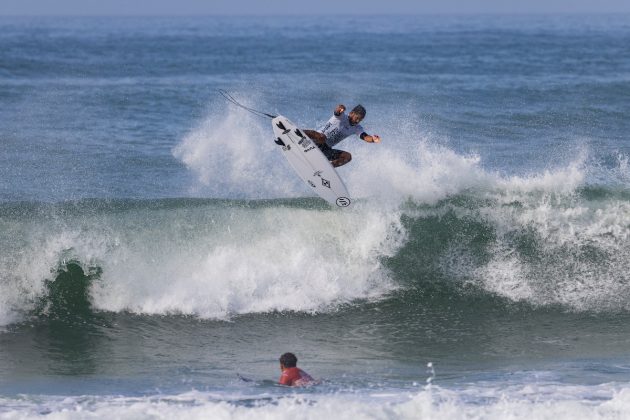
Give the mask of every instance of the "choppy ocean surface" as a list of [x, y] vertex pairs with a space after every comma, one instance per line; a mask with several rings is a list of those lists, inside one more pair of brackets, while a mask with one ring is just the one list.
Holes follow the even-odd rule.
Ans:
[[[630, 418], [630, 15], [611, 16], [337, 17], [315, 18], [0, 18], [0, 418], [389, 418], [492, 419], [515, 418]], [[338, 147], [353, 153], [353, 161], [339, 170], [357, 204], [346, 210], [331, 208], [295, 178], [273, 141], [270, 123], [226, 102], [215, 91], [222, 87], [250, 107], [286, 116], [304, 128], [319, 128], [337, 103], [367, 107], [366, 130], [383, 136], [377, 146], [349, 138]], [[301, 367], [323, 382], [308, 389], [277, 387], [279, 354], [295, 351]]]

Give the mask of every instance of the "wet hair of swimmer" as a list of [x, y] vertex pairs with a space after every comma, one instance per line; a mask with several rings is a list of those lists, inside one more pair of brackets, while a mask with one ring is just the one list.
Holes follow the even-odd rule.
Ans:
[[279, 360], [282, 365], [287, 368], [296, 367], [297, 363], [297, 357], [292, 353], [284, 353], [280, 358]]
[[366, 110], [363, 106], [359, 104], [353, 108], [351, 112], [353, 112], [361, 116], [361, 118], [365, 118], [366, 114]]

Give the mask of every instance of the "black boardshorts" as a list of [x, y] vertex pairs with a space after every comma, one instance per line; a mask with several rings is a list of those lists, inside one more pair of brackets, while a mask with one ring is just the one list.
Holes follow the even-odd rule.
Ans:
[[332, 161], [338, 159], [343, 151], [342, 150], [334, 149], [329, 146], [325, 143], [317, 145], [329, 161]]

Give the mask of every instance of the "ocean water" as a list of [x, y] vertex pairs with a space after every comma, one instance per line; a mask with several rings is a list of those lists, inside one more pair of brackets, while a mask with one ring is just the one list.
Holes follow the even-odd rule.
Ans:
[[[630, 15], [556, 16], [70, 18], [0, 18], [0, 418], [353, 418], [528, 419], [629, 418], [630, 410]], [[284, 115], [305, 128], [319, 128], [338, 103], [366, 106], [365, 130], [382, 136], [382, 144], [369, 144], [350, 138], [338, 146], [354, 155], [352, 163], [338, 169], [356, 203], [349, 209], [331, 208], [297, 180], [274, 143], [270, 123], [226, 102], [216, 91], [224, 88], [249, 107]], [[322, 383], [296, 390], [278, 386], [278, 357], [287, 350], [298, 354], [299, 365]]]

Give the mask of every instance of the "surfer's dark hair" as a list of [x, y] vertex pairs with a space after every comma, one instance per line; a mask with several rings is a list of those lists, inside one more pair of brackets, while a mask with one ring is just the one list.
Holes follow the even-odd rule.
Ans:
[[287, 368], [296, 367], [297, 363], [297, 358], [294, 354], [289, 352], [290, 353], [285, 353], [281, 356], [279, 360], [282, 365]]
[[365, 118], [366, 114], [366, 109], [361, 105], [356, 105], [351, 111], [359, 115], [363, 118]]

